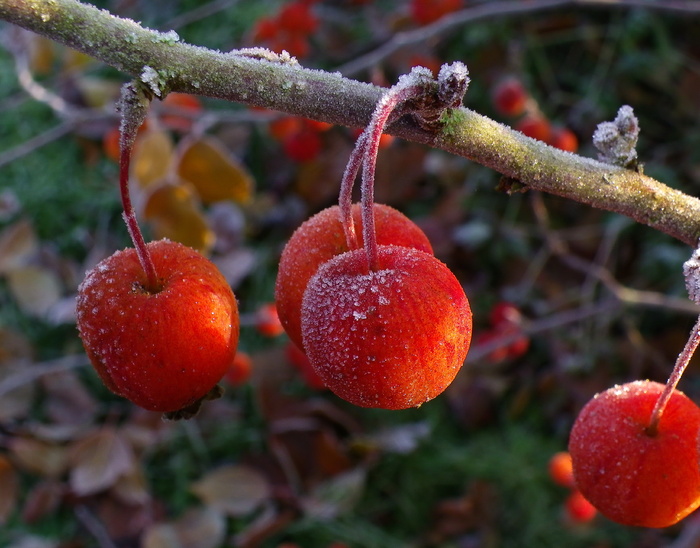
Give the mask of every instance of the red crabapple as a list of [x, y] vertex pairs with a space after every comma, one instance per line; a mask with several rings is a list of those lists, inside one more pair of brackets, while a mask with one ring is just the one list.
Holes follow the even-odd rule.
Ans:
[[158, 287], [150, 289], [145, 273], [134, 248], [118, 251], [100, 263], [88, 273], [79, 288], [77, 304], [77, 324], [87, 355], [108, 389], [148, 410], [163, 412], [174, 412], [190, 406], [207, 395], [225, 374], [235, 355], [239, 332], [239, 321], [236, 301], [229, 285], [214, 264], [189, 247], [165, 239], [147, 244], [158, 278]]
[[[301, 322], [301, 309], [304, 292], [309, 281], [321, 264], [349, 250], [340, 218], [340, 207], [333, 206], [318, 213], [303, 223], [294, 233], [286, 245], [281, 255], [276, 285], [275, 298], [280, 320], [291, 340], [303, 349]], [[384, 245], [389, 244], [412, 247], [432, 254], [432, 248], [428, 239], [419, 227], [407, 217], [395, 209], [382, 204], [374, 204], [375, 228], [378, 243]], [[353, 219], [357, 227], [358, 245], [363, 245], [361, 216], [359, 203], [352, 206]]]
[[612, 520], [625, 525], [659, 528], [673, 525], [700, 506], [700, 451], [698, 446], [700, 427], [700, 408], [680, 391], [674, 390], [654, 430], [649, 427], [652, 412], [665, 385], [650, 381], [637, 381], [611, 388], [597, 395], [584, 406], [572, 429], [569, 445], [576, 484], [584, 496], [603, 514]]
[[515, 129], [521, 132], [527, 136], [541, 141], [548, 142], [551, 135], [551, 124], [547, 119], [540, 115], [527, 115], [516, 123]]
[[399, 409], [419, 406], [440, 394], [452, 381], [461, 367], [469, 349], [472, 329], [472, 315], [468, 301], [459, 282], [449, 269], [432, 255], [412, 248], [381, 244], [377, 249], [377, 267], [371, 269], [366, 248], [344, 253], [323, 264], [310, 281], [304, 295], [302, 309], [302, 328], [304, 347], [313, 367], [329, 389], [342, 398], [358, 406]]
[[524, 113], [528, 100], [528, 94], [521, 82], [517, 78], [511, 77], [501, 80], [495, 87], [492, 93], [492, 101], [497, 111], [501, 114], [507, 116], [519, 116]]

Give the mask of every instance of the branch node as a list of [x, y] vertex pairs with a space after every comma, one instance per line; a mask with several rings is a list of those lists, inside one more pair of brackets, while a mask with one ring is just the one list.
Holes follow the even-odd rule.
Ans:
[[700, 242], [697, 249], [696, 248], [689, 259], [683, 264], [683, 272], [687, 291], [691, 300], [697, 304], [700, 304]]
[[638, 120], [635, 116], [632, 107], [624, 105], [619, 109], [614, 122], [603, 122], [598, 125], [593, 135], [593, 143], [598, 151], [598, 159], [602, 162], [640, 171], [641, 167], [638, 161], [636, 147], [639, 134], [639, 127]]

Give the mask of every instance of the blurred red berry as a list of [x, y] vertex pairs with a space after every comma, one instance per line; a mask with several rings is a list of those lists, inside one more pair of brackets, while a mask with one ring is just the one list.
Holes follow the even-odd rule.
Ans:
[[280, 321], [277, 309], [274, 303], [267, 303], [259, 308], [256, 313], [255, 324], [257, 330], [262, 334], [269, 337], [275, 337], [284, 333], [284, 329]]
[[103, 136], [102, 148], [107, 157], [115, 162], [119, 162], [120, 154], [120, 130], [118, 126], [116, 126], [107, 130]]
[[192, 95], [183, 93], [171, 92], [162, 102], [165, 111], [160, 118], [163, 124], [168, 128], [176, 131], [185, 132], [190, 131], [195, 121], [195, 114], [202, 111], [203, 107], [199, 99]]
[[233, 386], [239, 386], [245, 384], [250, 378], [252, 370], [252, 358], [246, 353], [240, 350], [235, 353], [233, 361], [224, 376], [225, 380]]
[[597, 511], [595, 507], [576, 489], [574, 489], [567, 498], [565, 502], [565, 508], [567, 517], [573, 522], [578, 524], [591, 522], [595, 518]]
[[440, 70], [442, 64], [439, 59], [434, 56], [426, 55], [416, 54], [411, 56], [409, 60], [410, 67], [421, 66], [427, 68], [433, 73], [433, 76], [437, 76]]
[[493, 106], [501, 115], [517, 117], [524, 113], [528, 99], [528, 94], [521, 82], [517, 78], [511, 77], [499, 82], [494, 89], [492, 95]]
[[296, 34], [283, 33], [275, 38], [270, 44], [270, 48], [277, 53], [287, 52], [291, 55], [298, 58], [302, 58], [308, 55], [310, 48], [307, 38], [305, 36]]
[[514, 304], [504, 301], [500, 301], [491, 310], [489, 316], [489, 320], [492, 326], [496, 327], [502, 324], [520, 324], [522, 320], [522, 315], [519, 309]]
[[307, 162], [316, 158], [319, 154], [322, 148], [322, 143], [318, 133], [307, 128], [288, 136], [283, 143], [283, 149], [285, 154], [291, 159], [298, 162]]
[[431, 23], [454, 11], [461, 9], [462, 5], [462, 0], [411, 0], [410, 10], [412, 19], [420, 25], [426, 25]]
[[559, 149], [571, 152], [576, 152], [578, 149], [578, 140], [575, 134], [570, 129], [563, 127], [554, 127], [549, 140], [549, 144]]
[[256, 22], [253, 34], [253, 38], [256, 42], [267, 41], [271, 40], [276, 37], [279, 31], [278, 21], [272, 17], [263, 17]]
[[313, 368], [308, 358], [302, 349], [300, 349], [297, 345], [290, 341], [285, 348], [285, 354], [290, 363], [296, 368], [307, 385], [311, 388], [317, 390], [322, 390], [326, 388], [325, 384], [321, 379]]
[[278, 23], [279, 27], [291, 33], [296, 34], [307, 35], [315, 31], [318, 25], [318, 21], [310, 9], [309, 4], [302, 2], [291, 2], [282, 7], [278, 16]]
[[283, 116], [270, 122], [268, 127], [271, 136], [277, 140], [282, 141], [301, 130], [303, 126], [303, 122], [301, 118], [293, 116]]
[[540, 115], [528, 115], [520, 120], [515, 127], [516, 130], [520, 131], [527, 136], [548, 143], [551, 135], [551, 124], [547, 119]]
[[317, 132], [324, 132], [329, 130], [334, 126], [329, 123], [316, 120], [308, 119], [303, 119], [303, 123], [310, 129]]
[[569, 488], [574, 488], [575, 486], [571, 456], [568, 451], [562, 451], [554, 454], [551, 458], [548, 464], [548, 472], [551, 479], [558, 485]]

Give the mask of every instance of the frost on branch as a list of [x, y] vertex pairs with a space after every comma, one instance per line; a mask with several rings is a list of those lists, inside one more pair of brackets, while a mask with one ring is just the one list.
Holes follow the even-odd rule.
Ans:
[[684, 263], [683, 270], [686, 286], [690, 299], [697, 304], [700, 304], [700, 243], [699, 247], [695, 249], [690, 259]]
[[619, 110], [614, 122], [603, 122], [599, 124], [593, 135], [593, 143], [599, 152], [598, 157], [601, 162], [632, 168], [636, 167], [637, 157], [636, 146], [639, 134], [638, 120], [634, 115], [633, 110], [629, 105], [623, 105]]

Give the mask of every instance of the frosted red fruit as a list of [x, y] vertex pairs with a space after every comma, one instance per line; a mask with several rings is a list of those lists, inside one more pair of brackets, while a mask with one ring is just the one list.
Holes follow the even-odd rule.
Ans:
[[681, 392], [675, 390], [662, 415], [656, 433], [648, 431], [651, 413], [665, 385], [649, 381], [637, 381], [614, 387], [597, 395], [583, 408], [572, 429], [569, 446], [576, 484], [584, 496], [603, 514], [612, 520], [625, 525], [658, 528], [673, 525], [700, 506], [700, 475], [698, 437], [700, 430], [700, 408]]
[[[318, 213], [299, 226], [286, 245], [281, 255], [276, 286], [275, 298], [280, 320], [291, 340], [303, 349], [301, 326], [301, 309], [303, 296], [308, 282], [315, 273], [320, 265], [336, 256], [349, 250], [340, 219], [340, 207], [333, 206]], [[378, 244], [385, 245], [390, 244], [415, 248], [432, 254], [432, 247], [427, 237], [416, 224], [394, 208], [381, 204], [374, 204], [375, 229]], [[359, 204], [354, 204], [352, 210], [359, 245], [363, 245], [361, 216]]]
[[79, 332], [88, 357], [106, 386], [115, 393], [148, 410], [163, 412], [178, 411], [196, 402], [210, 391], [225, 374], [235, 356], [239, 332], [239, 321], [236, 301], [229, 285], [214, 264], [189, 247], [165, 239], [147, 244], [160, 281], [157, 291], [148, 291], [146, 277], [133, 248], [117, 252], [100, 263], [88, 273], [79, 288], [77, 304], [77, 320]]
[[377, 270], [369, 270], [366, 249], [360, 249], [342, 254], [321, 266], [309, 283], [303, 299], [302, 324], [304, 346], [311, 364], [329, 389], [342, 398], [358, 406], [397, 409], [419, 406], [440, 394], [452, 382], [467, 355], [472, 333], [472, 315], [468, 301], [459, 282], [448, 268], [432, 255], [411, 248], [395, 246], [378, 246]]

